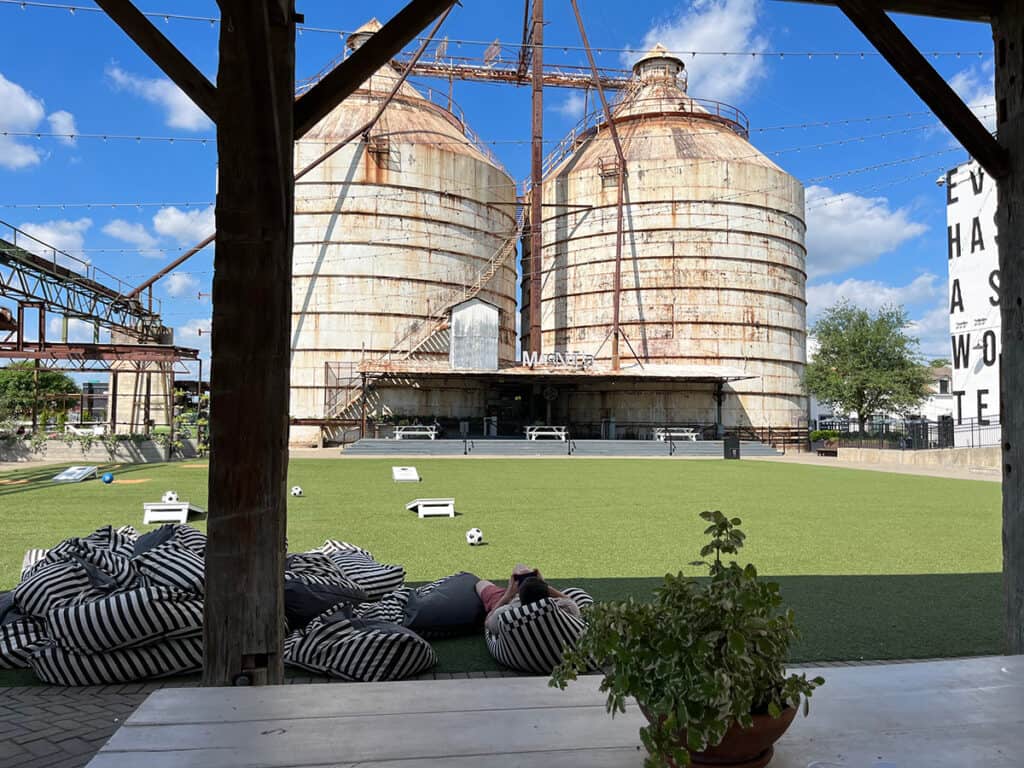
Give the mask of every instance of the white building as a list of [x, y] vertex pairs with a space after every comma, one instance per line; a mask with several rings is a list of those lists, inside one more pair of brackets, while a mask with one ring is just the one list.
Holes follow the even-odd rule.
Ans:
[[[950, 329], [951, 341], [953, 414], [958, 428], [999, 424], [999, 369], [1001, 330], [997, 233], [995, 219], [997, 204], [996, 184], [975, 161], [971, 161], [948, 172], [944, 180], [946, 191]], [[969, 436], [969, 429], [957, 429], [957, 446], [962, 445], [961, 435]]]

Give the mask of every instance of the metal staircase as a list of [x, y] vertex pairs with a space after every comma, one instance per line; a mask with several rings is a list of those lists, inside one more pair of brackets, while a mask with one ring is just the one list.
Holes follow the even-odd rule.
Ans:
[[[418, 355], [437, 354], [448, 347], [449, 337], [449, 313], [452, 307], [476, 297], [515, 253], [517, 244], [522, 236], [525, 223], [525, 211], [523, 205], [518, 205], [514, 229], [470, 284], [451, 290], [438, 304], [438, 309], [429, 316], [413, 321], [403, 334], [390, 349], [373, 362], [386, 363], [401, 360], [417, 359]], [[328, 381], [328, 392], [325, 401], [325, 418], [354, 418], [359, 415], [362, 388], [338, 387], [333, 394]], [[377, 407], [380, 397], [375, 393], [371, 396], [372, 386], [367, 387], [367, 411]]]

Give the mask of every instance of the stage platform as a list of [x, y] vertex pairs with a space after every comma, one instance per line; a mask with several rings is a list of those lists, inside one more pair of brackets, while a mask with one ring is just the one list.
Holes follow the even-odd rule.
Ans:
[[[91, 761], [88, 768], [323, 768], [330, 766], [382, 768], [641, 768], [644, 758], [637, 732], [644, 720], [632, 701], [615, 720], [607, 715], [597, 676], [588, 676], [564, 691], [549, 688], [545, 677], [500, 678], [337, 685], [314, 684], [259, 688], [185, 688], [156, 691], [144, 702]], [[1018, 768], [1024, 749], [1024, 656], [799, 670], [826, 676], [826, 684], [813, 695], [810, 718], [798, 717], [776, 748], [772, 768]]]
[[[569, 456], [569, 447], [566, 442], [550, 439], [529, 441], [524, 439], [507, 438], [472, 439], [468, 446], [460, 439], [403, 439], [362, 439], [347, 447], [341, 455], [354, 457], [377, 456], [459, 456], [467, 450], [471, 456], [506, 457]], [[669, 443], [652, 440], [574, 440], [572, 455], [579, 457], [615, 457], [628, 458], [669, 457]], [[723, 458], [723, 441], [708, 440], [704, 441], [678, 441], [674, 443], [674, 458]], [[741, 457], [778, 456], [779, 452], [763, 443], [744, 440], [741, 444]]]

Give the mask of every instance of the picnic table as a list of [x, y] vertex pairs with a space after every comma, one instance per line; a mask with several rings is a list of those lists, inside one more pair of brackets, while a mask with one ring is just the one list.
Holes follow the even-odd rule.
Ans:
[[685, 427], [660, 427], [654, 429], [654, 438], [659, 441], [663, 442], [667, 440], [681, 440], [696, 441], [700, 438], [697, 428]]
[[560, 440], [564, 442], [567, 437], [567, 432], [568, 428], [565, 426], [528, 426], [524, 428], [527, 441], [534, 441], [540, 438], [552, 438]]
[[437, 426], [423, 425], [410, 425], [406, 426], [396, 426], [394, 429], [394, 439], [399, 440], [414, 437], [425, 437], [431, 440], [435, 440], [438, 430]]

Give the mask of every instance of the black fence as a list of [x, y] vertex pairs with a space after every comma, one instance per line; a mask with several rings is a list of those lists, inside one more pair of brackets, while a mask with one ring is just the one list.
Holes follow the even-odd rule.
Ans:
[[821, 430], [834, 430], [839, 432], [838, 446], [842, 448], [867, 448], [893, 450], [922, 450], [956, 448], [970, 448], [998, 446], [1001, 442], [1001, 425], [998, 417], [992, 417], [984, 420], [964, 419], [958, 422], [952, 416], [937, 421], [919, 420], [897, 420], [869, 421], [865, 430], [861, 430], [854, 424], [839, 422], [821, 422], [819, 426]]

